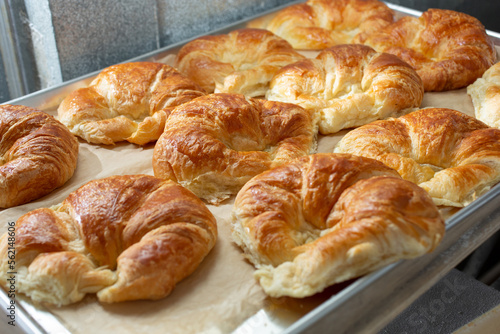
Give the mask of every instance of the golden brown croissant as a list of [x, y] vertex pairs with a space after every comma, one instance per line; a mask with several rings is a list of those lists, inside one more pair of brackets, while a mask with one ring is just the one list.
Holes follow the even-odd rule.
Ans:
[[18, 105], [0, 105], [0, 208], [6, 208], [26, 203], [39, 198], [49, 193], [69, 180], [73, 174], [76, 167], [79, 147], [78, 140], [66, 127], [50, 115], [36, 109]]
[[475, 112], [475, 117], [492, 127], [500, 128], [500, 63], [496, 63], [485, 72], [483, 76], [467, 87], [467, 93], [471, 96]]
[[396, 119], [377, 121], [353, 130], [345, 135], [333, 152], [349, 153], [376, 159], [397, 170], [402, 177], [417, 184], [429, 192], [436, 204], [461, 207], [468, 204], [500, 181], [500, 130], [492, 128], [474, 118], [454, 110], [442, 108], [430, 108], [419, 110]]
[[199, 84], [209, 93], [238, 93], [253, 97], [264, 96], [270, 80], [276, 71], [283, 66], [296, 61], [305, 57], [295, 51], [290, 44], [281, 38], [266, 30], [258, 29], [241, 29], [233, 31], [226, 35], [204, 36], [187, 43], [177, 54], [176, 67], [191, 79]]
[[[61, 305], [79, 301], [88, 293], [97, 293], [98, 300], [108, 303], [140, 299], [158, 299], [167, 296], [177, 283], [195, 270], [214, 245], [217, 235], [216, 220], [205, 205], [193, 194], [172, 181], [164, 181], [149, 175], [127, 175], [110, 177], [89, 182], [73, 192], [58, 206], [31, 211], [19, 218], [15, 226], [15, 252], [16, 290], [29, 296], [33, 301]], [[8, 253], [12, 246], [7, 233], [0, 239], [1, 269], [1, 283], [5, 288], [6, 278], [11, 270]]]
[[346, 128], [363, 125], [375, 120], [399, 115], [419, 106], [422, 101], [424, 93], [422, 81], [413, 68], [395, 56], [387, 53], [378, 53], [368, 46], [356, 44], [334, 46], [324, 50], [314, 59], [305, 59], [284, 67], [273, 77], [266, 98], [271, 100], [294, 103], [314, 112], [319, 122], [319, 131], [324, 134], [334, 133]]
[[210, 203], [217, 204], [234, 194], [252, 177], [268, 169], [300, 156], [308, 154], [316, 149], [316, 129], [308, 112], [296, 105], [255, 99], [238, 94], [219, 93], [203, 96], [174, 109], [167, 120], [164, 132], [155, 145], [153, 156], [153, 168], [155, 176], [176, 181]]
[[272, 296], [306, 297], [321, 291], [330, 285], [361, 276], [397, 260], [416, 257], [433, 250], [439, 243], [445, 233], [445, 226], [438, 210], [427, 193], [415, 184], [400, 178], [396, 171], [375, 160], [346, 154], [328, 154], [322, 153], [299, 158], [263, 173], [250, 180], [237, 195], [232, 214], [233, 239], [244, 251], [246, 256], [257, 268], [255, 275], [266, 293]]
[[449, 10], [435, 9], [429, 9], [418, 18], [412, 17], [404, 17], [367, 38], [364, 43], [371, 46], [377, 51], [395, 54], [414, 67], [423, 80], [425, 91], [444, 91], [464, 87], [472, 83], [478, 78], [495, 62], [496, 52], [492, 41], [489, 37], [480, 21], [466, 14]]
[[120, 141], [127, 141], [137, 144], [142, 145], [155, 140], [161, 135], [165, 121], [171, 108], [205, 94], [203, 89], [170, 66], [164, 64], [151, 62], [133, 62], [110, 66], [102, 71], [91, 83], [88, 87], [79, 89], [73, 92], [63, 100], [58, 109], [59, 120], [69, 128], [71, 132], [89, 142], [99, 144], [113, 144]]
[[277, 13], [272, 19], [258, 19], [249, 23], [248, 27], [267, 29], [286, 40], [296, 49], [310, 49], [319, 50], [336, 45], [350, 43], [361, 43], [371, 34], [390, 24], [394, 21], [394, 12], [382, 2], [375, 0], [308, 0], [307, 2], [290, 6]]

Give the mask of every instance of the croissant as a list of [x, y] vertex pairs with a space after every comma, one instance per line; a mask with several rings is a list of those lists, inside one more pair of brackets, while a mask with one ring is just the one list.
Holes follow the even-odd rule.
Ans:
[[464, 87], [472, 83], [478, 78], [495, 62], [496, 54], [492, 40], [488, 36], [484, 27], [479, 20], [466, 14], [450, 10], [430, 9], [417, 18], [408, 16], [402, 18], [396, 22], [367, 37], [363, 44], [369, 45], [379, 52], [385, 52], [397, 55], [409, 64], [413, 66], [423, 81], [425, 91], [443, 91], [456, 89]]
[[485, 72], [481, 78], [479, 78], [472, 84], [467, 87], [467, 92], [472, 99], [475, 112], [475, 117], [491, 127], [500, 128], [500, 63], [496, 63]]
[[48, 194], [68, 181], [72, 176], [77, 164], [79, 146], [78, 141], [69, 131], [66, 127], [50, 115], [34, 108], [18, 105], [0, 105], [0, 208], [7, 208], [29, 202]]
[[343, 129], [362, 125], [372, 121], [402, 114], [420, 106], [424, 93], [422, 81], [413, 68], [395, 56], [387, 53], [378, 53], [368, 46], [356, 44], [334, 46], [324, 50], [314, 59], [305, 59], [286, 66], [276, 73], [270, 84], [270, 88], [266, 95], [267, 100], [271, 100], [294, 103], [312, 111], [316, 116], [319, 122], [319, 131], [323, 134], [335, 133]]
[[416, 111], [399, 118], [373, 122], [353, 130], [345, 135], [333, 151], [337, 153], [349, 153], [376, 159], [397, 170], [402, 177], [417, 184], [427, 191], [437, 205], [464, 207], [500, 181], [500, 130], [489, 127], [479, 120], [454, 110], [443, 108], [429, 108]]
[[216, 220], [205, 205], [193, 194], [172, 181], [164, 181], [149, 175], [125, 175], [91, 181], [70, 194], [61, 204], [50, 208], [41, 208], [27, 213], [18, 219], [15, 225], [15, 248], [9, 239], [8, 232], [0, 238], [0, 268], [1, 284], [5, 287], [12, 264], [8, 255], [11, 250], [15, 249], [16, 288], [18, 292], [28, 295], [35, 302], [64, 305], [79, 301], [88, 293], [96, 293], [99, 301], [109, 303], [140, 299], [157, 299], [166, 297], [177, 283], [195, 270], [214, 245], [217, 235]]
[[87, 87], [78, 89], [70, 94], [63, 100], [58, 109], [59, 120], [69, 128], [71, 132], [90, 143], [101, 144], [112, 144], [122, 141], [126, 141], [140, 145], [157, 140], [162, 133], [164, 124], [171, 108], [205, 94], [201, 87], [181, 74], [172, 67], [164, 64], [151, 62], [134, 62], [110, 66], [102, 71]]
[[153, 155], [153, 170], [155, 176], [176, 181], [210, 203], [218, 204], [237, 192], [250, 178], [268, 169], [300, 156], [308, 154], [316, 149], [316, 128], [309, 113], [299, 106], [291, 104], [256, 99], [237, 94], [218, 93], [197, 98], [174, 109], [167, 120], [164, 132], [155, 145]]
[[346, 154], [321, 153], [299, 158], [263, 173], [250, 180], [236, 196], [231, 222], [233, 239], [243, 250], [245, 255], [257, 268], [255, 276], [266, 293], [273, 297], [289, 296], [299, 298], [312, 295], [333, 284], [361, 276], [398, 260], [417, 257], [433, 250], [440, 243], [445, 231], [445, 224], [437, 208], [428, 194], [414, 183], [401, 179], [396, 171], [375, 160]]
[[288, 42], [266, 30], [258, 29], [241, 29], [232, 31], [228, 34], [201, 37], [190, 42], [181, 48], [176, 57], [176, 67], [184, 74], [197, 83], [209, 93], [238, 93], [253, 97], [264, 96], [270, 80], [276, 71], [283, 66], [303, 58], [301, 54], [297, 53]]
[[390, 24], [394, 21], [394, 12], [381, 1], [373, 0], [308, 0], [307, 2], [290, 6], [280, 11], [271, 19], [260, 18], [252, 21], [248, 24], [249, 27], [266, 29], [286, 40], [296, 49], [302, 49], [319, 50], [336, 45], [351, 43], [361, 43], [371, 34]]

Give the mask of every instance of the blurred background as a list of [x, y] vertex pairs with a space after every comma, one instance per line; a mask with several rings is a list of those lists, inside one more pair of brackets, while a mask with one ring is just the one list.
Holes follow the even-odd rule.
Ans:
[[[46, 88], [51, 87], [81, 76], [196, 36], [202, 35], [238, 21], [298, 1], [284, 0], [125, 0], [0, 0], [0, 103]], [[425, 12], [430, 7], [451, 9], [467, 13], [480, 19], [488, 30], [500, 31], [500, 20], [496, 19], [495, 13], [500, 12], [500, 1], [480, 0], [392, 0], [388, 2]]]

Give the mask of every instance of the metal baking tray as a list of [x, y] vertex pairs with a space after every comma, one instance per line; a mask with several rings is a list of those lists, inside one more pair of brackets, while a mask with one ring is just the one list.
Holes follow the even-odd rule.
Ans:
[[[328, 298], [319, 302], [303, 312], [291, 312], [285, 308], [281, 310], [274, 305], [262, 309], [242, 323], [233, 333], [239, 334], [250, 333], [322, 333], [326, 332], [345, 333], [375, 333], [379, 331], [421, 295], [425, 292], [500, 228], [500, 186], [499, 184], [468, 206], [453, 214], [446, 221], [446, 233], [440, 245], [431, 253], [416, 259], [399, 261], [348, 284]], [[17, 329], [27, 333], [71, 333], [58, 319], [49, 312], [33, 307], [27, 299], [20, 296], [16, 296], [18, 302], [16, 310], [16, 319]], [[80, 87], [85, 86], [100, 72], [96, 71], [54, 87], [46, 89], [6, 102], [6, 104], [19, 104], [44, 109], [55, 108], [67, 94]], [[158, 60], [175, 54], [189, 39], [126, 61]], [[284, 5], [260, 15], [244, 19], [226, 27], [203, 34], [222, 34], [244, 27], [249, 21], [262, 16], [271, 14], [294, 3], [302, 3], [303, 0]], [[420, 16], [421, 12], [395, 5], [386, 4], [399, 15]], [[5, 310], [10, 302], [5, 291], [0, 290], [0, 307]], [[496, 45], [500, 46], [500, 33], [487, 31]]]

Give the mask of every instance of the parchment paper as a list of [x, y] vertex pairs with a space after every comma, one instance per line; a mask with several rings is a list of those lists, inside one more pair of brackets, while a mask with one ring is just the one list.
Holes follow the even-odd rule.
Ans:
[[[297, 300], [290, 298], [273, 299], [267, 298], [253, 277], [254, 266], [245, 261], [239, 248], [231, 241], [230, 228], [228, 222], [234, 198], [218, 206], [208, 206], [217, 219], [219, 232], [216, 246], [192, 275], [179, 283], [170, 296], [158, 301], [138, 301], [113, 304], [100, 304], [93, 295], [88, 296], [81, 302], [61, 308], [47, 307], [71, 333], [134, 333], [227, 333], [232, 331], [244, 321], [260, 310], [265, 309], [275, 317], [276, 321], [293, 322], [337, 291], [339, 286], [330, 288], [325, 292], [314, 297]], [[134, 174], [152, 174], [152, 156], [154, 144], [142, 147], [127, 143], [110, 146], [92, 145], [80, 140], [79, 160], [75, 174], [63, 187], [40, 199], [28, 204], [0, 211], [0, 232], [4, 234], [8, 221], [14, 221], [23, 214], [31, 210], [60, 203], [73, 191], [88, 181], [113, 175]], [[474, 116], [472, 103], [464, 88], [458, 90], [440, 93], [426, 93], [421, 107], [445, 107], [454, 109]], [[332, 135], [319, 137], [318, 152], [331, 152], [337, 143], [348, 130]], [[39, 106], [56, 117], [57, 106]]]

